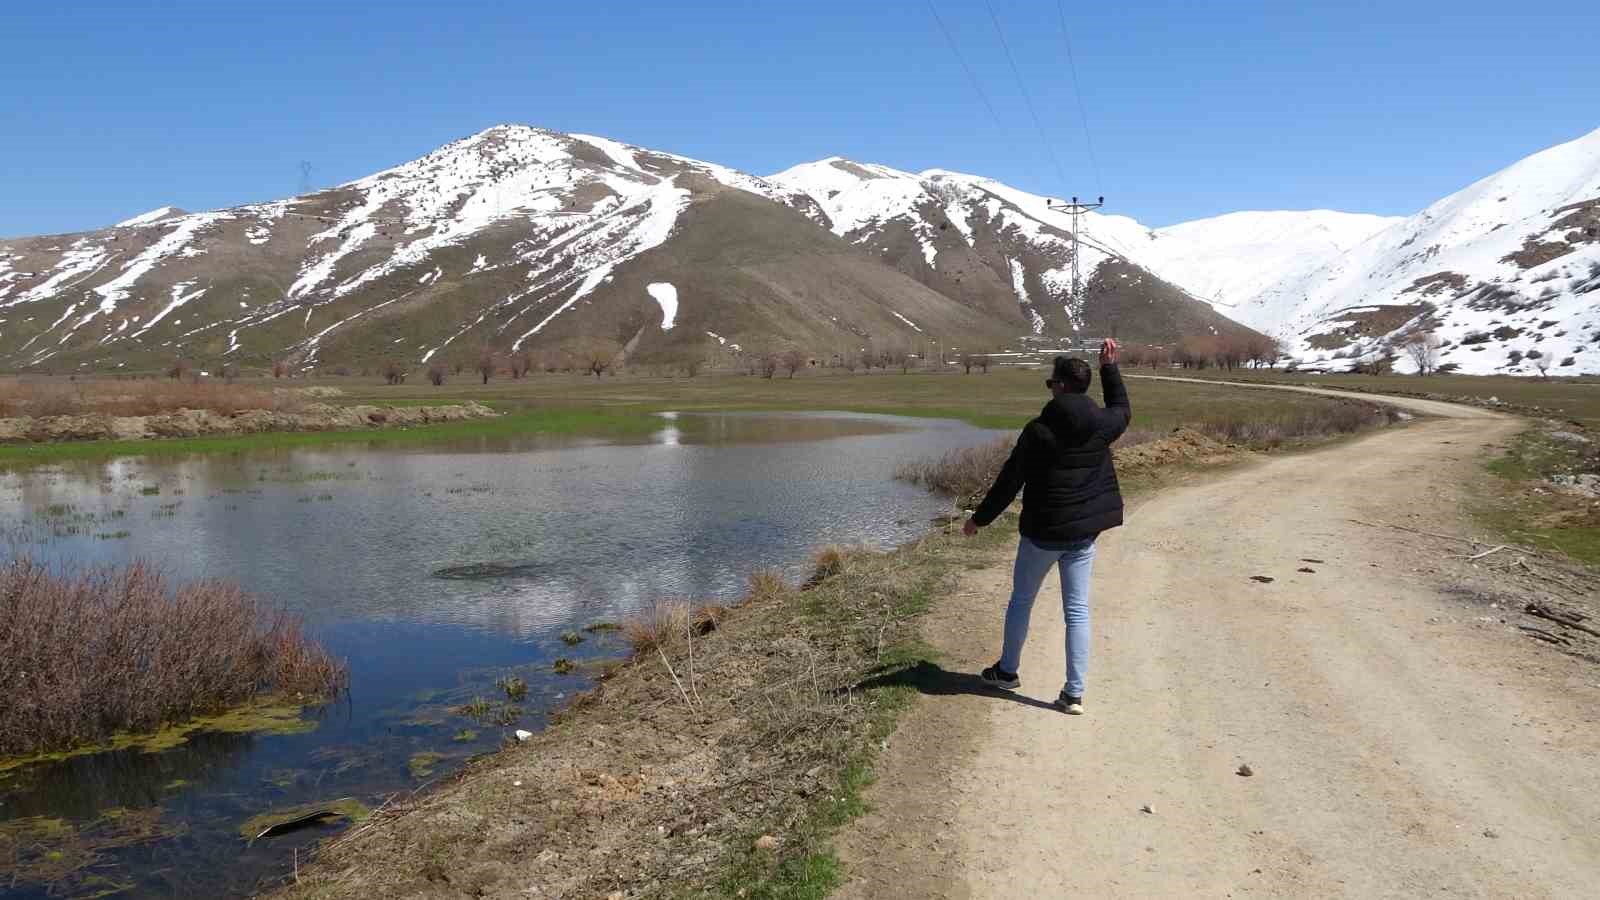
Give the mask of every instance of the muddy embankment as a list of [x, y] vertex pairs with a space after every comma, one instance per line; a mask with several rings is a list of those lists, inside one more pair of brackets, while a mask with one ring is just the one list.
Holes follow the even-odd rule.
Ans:
[[499, 414], [474, 400], [462, 404], [407, 407], [387, 407], [371, 405], [343, 406], [311, 402], [291, 411], [252, 409], [229, 413], [183, 408], [172, 412], [142, 416], [121, 416], [99, 413], [34, 417], [0, 418], [0, 444], [234, 436], [272, 432], [300, 432], [394, 428], [491, 418]]

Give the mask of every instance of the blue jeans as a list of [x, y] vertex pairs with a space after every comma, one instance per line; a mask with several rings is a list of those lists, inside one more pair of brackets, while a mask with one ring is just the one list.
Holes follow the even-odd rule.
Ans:
[[1037, 544], [1025, 536], [1020, 538], [1014, 567], [1013, 590], [1005, 617], [1004, 647], [999, 666], [1007, 672], [1017, 673], [1028, 630], [1033, 604], [1046, 573], [1053, 564], [1059, 567], [1066, 631], [1066, 679], [1064, 691], [1069, 697], [1083, 697], [1090, 642], [1089, 587], [1095, 551], [1095, 537], [1061, 543]]

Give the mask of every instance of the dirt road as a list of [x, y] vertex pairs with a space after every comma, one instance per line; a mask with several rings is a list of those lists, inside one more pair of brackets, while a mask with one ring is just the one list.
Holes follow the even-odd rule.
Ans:
[[[1068, 717], [1045, 707], [1061, 686], [1063, 637], [1055, 576], [1045, 582], [1022, 663], [1020, 697], [929, 689], [895, 734], [870, 799], [876, 808], [842, 837], [850, 897], [1112, 897], [1338, 896], [1593, 897], [1600, 886], [1600, 666], [1550, 652], [1519, 636], [1494, 608], [1451, 597], [1450, 590], [1477, 575], [1443, 543], [1350, 521], [1401, 523], [1439, 532], [1471, 533], [1459, 506], [1482, 472], [1480, 455], [1518, 429], [1518, 421], [1472, 408], [1397, 398], [1387, 402], [1443, 417], [1311, 453], [1279, 457], [1154, 494], [1131, 506], [1125, 527], [1103, 536], [1093, 586], [1094, 637], [1085, 717]], [[929, 627], [946, 669], [974, 672], [995, 659], [1010, 577], [1008, 557], [970, 574]]]

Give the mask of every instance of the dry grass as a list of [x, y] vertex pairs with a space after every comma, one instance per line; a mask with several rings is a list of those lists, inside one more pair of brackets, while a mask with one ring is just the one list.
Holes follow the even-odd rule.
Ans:
[[297, 618], [265, 606], [233, 584], [209, 581], [170, 587], [158, 571], [143, 564], [62, 574], [24, 556], [0, 569], [0, 698], [0, 756], [50, 752], [98, 742], [120, 732], [152, 731], [164, 725], [229, 709], [268, 692], [324, 698], [344, 688], [346, 667], [305, 636]]
[[[717, 630], [734, 608], [716, 603], [694, 603], [683, 600], [658, 600], [646, 610], [623, 621], [617, 630], [636, 656], [645, 656], [658, 651], [671, 651], [684, 643], [691, 636], [701, 636]], [[792, 590], [780, 572], [773, 569], [762, 569], [752, 573], [746, 593], [735, 606], [742, 606], [750, 603], [768, 601], [782, 596]]]
[[938, 457], [919, 459], [899, 465], [895, 473], [896, 478], [924, 487], [933, 492], [954, 497], [964, 503], [984, 493], [994, 481], [1010, 454], [1015, 442], [1013, 437], [1005, 436], [979, 446], [948, 451]]
[[1358, 401], [1344, 401], [1333, 404], [1321, 404], [1298, 407], [1267, 415], [1246, 417], [1222, 416], [1208, 418], [1192, 425], [1199, 431], [1223, 442], [1243, 445], [1255, 449], [1274, 449], [1290, 441], [1327, 438], [1350, 434], [1400, 421], [1399, 411], [1392, 407]]
[[811, 587], [843, 571], [849, 557], [849, 549], [836, 544], [831, 544], [819, 548], [813, 555], [813, 572], [804, 585]]
[[221, 415], [229, 415], [246, 410], [293, 411], [304, 404], [295, 393], [213, 381], [124, 382], [100, 381], [73, 383], [45, 383], [27, 380], [0, 381], [0, 417], [27, 416], [42, 417], [97, 414], [119, 416], [148, 416], [174, 412], [181, 409], [206, 409]]
[[[1399, 412], [1391, 407], [1359, 401], [1341, 400], [1212, 415], [1188, 426], [1221, 442], [1257, 449], [1275, 449], [1289, 442], [1341, 436], [1398, 421]], [[965, 506], [978, 502], [998, 475], [1012, 449], [1014, 438], [1006, 436], [976, 447], [952, 450], [938, 457], [918, 459], [899, 465], [894, 477], [955, 498]], [[1163, 435], [1150, 431], [1128, 431], [1114, 444], [1119, 451], [1160, 439]]]

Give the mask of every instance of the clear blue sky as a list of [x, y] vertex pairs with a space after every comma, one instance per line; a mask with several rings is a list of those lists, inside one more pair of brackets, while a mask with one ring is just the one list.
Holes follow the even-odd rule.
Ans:
[[[796, 163], [836, 154], [911, 170], [940, 167], [985, 174], [1042, 194], [1106, 194], [1110, 208], [1156, 226], [1239, 209], [1324, 208], [1407, 214], [1531, 152], [1600, 127], [1600, 7], [1591, 0], [1340, 2], [1065, 3], [1099, 176], [1090, 162], [1069, 76], [1057, 0], [933, 0], [998, 117], [995, 122], [923, 0], [696, 3], [532, 2], [338, 3], [129, 3], [9, 3], [0, 35], [0, 236], [94, 228], [163, 204], [195, 210], [292, 195], [308, 159], [317, 187], [357, 178], [498, 122], [595, 133], [767, 174]], [[1045, 132], [1036, 128], [989, 17], [991, 3]]]

